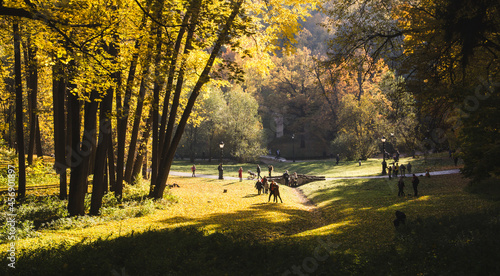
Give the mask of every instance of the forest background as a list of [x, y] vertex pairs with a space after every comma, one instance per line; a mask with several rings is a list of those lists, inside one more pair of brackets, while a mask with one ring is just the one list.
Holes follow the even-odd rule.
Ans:
[[500, 155], [498, 109], [499, 96], [500, 10], [498, 1], [439, 0], [419, 1], [376, 0], [368, 1], [337, 1], [320, 5], [310, 1], [164, 1], [0, 1], [0, 22], [1, 132], [3, 143], [19, 152], [19, 197], [25, 196], [25, 164], [32, 165], [42, 155], [55, 155], [54, 168], [60, 176], [60, 198], [68, 198], [69, 215], [83, 215], [85, 192], [91, 180], [93, 191], [90, 213], [98, 215], [104, 193], [109, 189], [120, 200], [124, 183], [132, 184], [137, 176], [151, 168], [149, 197], [162, 198], [173, 159], [179, 157], [218, 159], [219, 143], [224, 141], [224, 157], [253, 162], [261, 155], [278, 150], [287, 158], [310, 158], [327, 157], [337, 154], [349, 160], [365, 159], [382, 153], [382, 137], [388, 138], [384, 149], [392, 154], [397, 150], [408, 153], [448, 150], [465, 161], [464, 174], [477, 181], [498, 176], [499, 168], [495, 160]]

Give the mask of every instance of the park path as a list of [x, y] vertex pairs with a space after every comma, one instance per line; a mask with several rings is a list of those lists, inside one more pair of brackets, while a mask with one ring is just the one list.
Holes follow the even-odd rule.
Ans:
[[[342, 177], [338, 177], [326, 178], [326, 180], [331, 180], [352, 179], [369, 179], [386, 178], [389, 176], [385, 175], [385, 176], [380, 175], [377, 175], [373, 176], [364, 176]], [[460, 170], [458, 169], [453, 169], [451, 170], [446, 170], [430, 172], [430, 176], [443, 175], [456, 174], [460, 172]], [[170, 175], [177, 176], [187, 177], [191, 177], [192, 173], [188, 172], [184, 172], [170, 171]], [[218, 179], [218, 175], [198, 174], [196, 174], [196, 177], [215, 179]], [[240, 178], [228, 176], [224, 176], [224, 179], [229, 180], [237, 180]], [[409, 177], [412, 175], [410, 174], [405, 174], [405, 177]], [[417, 173], [418, 176], [424, 175], [424, 173]], [[246, 180], [246, 178], [243, 179]]]
[[[175, 176], [188, 177], [192, 177], [192, 173], [190, 172], [185, 172], [171, 171], [170, 170], [169, 175]], [[195, 177], [201, 178], [218, 179], [218, 175], [216, 175], [200, 174], [196, 173], [196, 175]], [[224, 180], [239, 180], [239, 178], [235, 177], [228, 176], [224, 176]], [[246, 178], [242, 178], [245, 180], [246, 180]]]
[[[364, 176], [344, 177], [340, 177], [326, 178], [326, 180], [331, 180], [352, 179], [371, 179], [388, 178], [388, 176], [386, 175], [377, 175], [373, 176]], [[456, 174], [460, 173], [460, 169], [452, 169], [450, 170], [446, 170], [430, 172], [428, 173], [432, 176], [443, 175]], [[419, 176], [422, 176], [426, 173], [414, 173]], [[407, 177], [411, 177], [413, 175], [411, 174], [406, 174], [403, 176]]]

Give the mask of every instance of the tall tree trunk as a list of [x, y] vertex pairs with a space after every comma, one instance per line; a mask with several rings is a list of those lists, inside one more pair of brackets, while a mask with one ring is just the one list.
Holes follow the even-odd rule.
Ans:
[[[192, 12], [189, 8], [184, 17], [181, 26], [179, 30], [174, 48], [171, 53], [172, 57], [170, 58], [168, 75], [166, 87], [166, 91], [164, 99], [163, 106], [160, 128], [159, 132], [158, 143], [162, 146], [165, 142], [165, 138], [166, 134], [165, 132], [167, 121], [168, 108], [171, 94], [173, 87], [173, 83], [177, 67], [177, 61], [181, 48], [184, 36], [186, 32], [189, 20], [191, 18]], [[162, 150], [160, 148], [160, 153]]]
[[[174, 155], [183, 133], [193, 107], [200, 92], [202, 87], [209, 79], [209, 75], [215, 60], [218, 55], [221, 48], [228, 38], [230, 29], [232, 28], [234, 20], [239, 13], [243, 1], [241, 0], [233, 3], [232, 11], [219, 35], [217, 40], [215, 43], [210, 56], [205, 66], [205, 67], [197, 81], [189, 98], [184, 111], [177, 126], [175, 134], [171, 142], [167, 144], [169, 140], [168, 137], [165, 139], [162, 151], [160, 157], [159, 167], [162, 168], [159, 172], [154, 187], [153, 195], [155, 199], [163, 198], [163, 196]], [[198, 20], [196, 18], [190, 23], [194, 23]]]
[[88, 177], [91, 171], [91, 165], [92, 161], [91, 158], [97, 143], [96, 144], [97, 121], [97, 115], [99, 104], [97, 100], [98, 98], [98, 92], [95, 90], [91, 92], [89, 103], [86, 100], [84, 107], [84, 127], [82, 141], [81, 151], [83, 155], [83, 160], [84, 160], [82, 168], [83, 172], [83, 177], [85, 194], [88, 190]]
[[60, 181], [59, 198], [62, 200], [67, 198], [67, 179], [66, 172], [67, 164], [65, 148], [66, 144], [65, 136], [66, 138], [65, 125], [65, 98], [66, 84], [63, 75], [62, 64], [58, 60], [52, 69], [53, 73], [53, 110], [54, 132], [54, 139], [55, 161], [54, 166], [58, 175], [59, 173]]
[[91, 200], [90, 215], [99, 215], [99, 212], [102, 205], [102, 198], [106, 189], [105, 188], [105, 183], [107, 183], [106, 174], [107, 169], [106, 164], [109, 143], [108, 144], [109, 137], [111, 134], [111, 121], [109, 116], [112, 108], [113, 89], [109, 89], [101, 104], [99, 119], [99, 141], [96, 152], [93, 182], [93, 187]]
[[[104, 172], [104, 177], [103, 190], [103, 194], [104, 194], [108, 193], [109, 189], [109, 177], [108, 162], [108, 158], [105, 159]], [[108, 151], [110, 151], [109, 148]], [[105, 140], [104, 142], [106, 142]]]
[[149, 179], [148, 164], [148, 157], [147, 142], [146, 144], [146, 148], [144, 152], [144, 156], [142, 166], [142, 175], [143, 179]]
[[16, 129], [18, 156], [18, 197], [22, 199], [26, 196], [26, 176], [24, 146], [23, 116], [22, 86], [21, 59], [20, 36], [18, 23], [13, 23], [14, 41], [14, 56], [15, 60], [14, 67], [15, 80], [16, 102]]
[[147, 145], [150, 135], [151, 131], [152, 117], [152, 110], [151, 108], [142, 137], [139, 143], [139, 147], [133, 169], [132, 176], [132, 182], [135, 182], [139, 177], [140, 172], [143, 165], [144, 160], [145, 158], [147, 164], [147, 159], [146, 159], [147, 153]]
[[[148, 70], [143, 70], [143, 74], [140, 86], [139, 93], [137, 101], [137, 105], [134, 117], [134, 121], [132, 129], [131, 138], [129, 144], [129, 149], [128, 153], [126, 166], [124, 180], [129, 183], [132, 183], [132, 176], [133, 166], [135, 158], [136, 152], [136, 148], [140, 125], [142, 114], [144, 100], [146, 89], [146, 85], [145, 80], [148, 74]], [[145, 62], [146, 65], [150, 62]], [[148, 57], [146, 61], [149, 61]]]
[[35, 145], [36, 153], [38, 157], [42, 157], [43, 156], [43, 152], [41, 142], [41, 134], [39, 120], [39, 116], [37, 113], [35, 116], [36, 127], [35, 132], [36, 132], [35, 139]]
[[[175, 121], [180, 95], [176, 94], [183, 89], [182, 88], [184, 74], [183, 67], [185, 59], [181, 62], [180, 69], [177, 75], [177, 83], [172, 101], [170, 112], [168, 112], [168, 103], [170, 98], [174, 76], [177, 66], [177, 59], [183, 40], [185, 28], [181, 28], [178, 35], [172, 54], [172, 59], [170, 63], [169, 76], [167, 82], [167, 89], [164, 101], [162, 121], [158, 132], [158, 104], [154, 105], [157, 108], [153, 116], [153, 139], [152, 162], [152, 171], [150, 195], [148, 196], [157, 198], [156, 194], [161, 187], [156, 187], [157, 184], [160, 183], [158, 177], [164, 168], [161, 164], [162, 152], [168, 151]], [[200, 9], [200, 1], [193, 1], [184, 16], [182, 25], [187, 26], [188, 21], [191, 26], [188, 30], [185, 42], [184, 53], [186, 54], [190, 52], [192, 48], [191, 43], [195, 28], [194, 27], [198, 21], [198, 16]], [[158, 40], [157, 53], [157, 60], [160, 56], [161, 50], [161, 42]], [[161, 28], [158, 28], [158, 37], [161, 37]], [[159, 102], [159, 97], [154, 96], [155, 103]], [[166, 121], [167, 114], [169, 114], [168, 123]], [[156, 89], [153, 94], [156, 95]]]
[[[132, 56], [131, 62], [130, 64], [128, 77], [125, 85], [125, 89], [123, 101], [122, 100], [122, 96], [119, 89], [117, 89], [116, 97], [117, 129], [116, 178], [113, 179], [112, 187], [115, 193], [115, 197], [120, 201], [122, 196], [124, 174], [125, 160], [125, 149], [127, 125], [129, 112], [130, 99], [134, 82], [138, 61], [140, 48], [142, 39], [138, 38], [135, 42], [134, 48], [135, 52]], [[148, 1], [139, 29], [143, 29], [146, 23], [151, 2], [152, 1]], [[114, 163], [110, 162], [110, 169], [112, 165], [114, 171]]]
[[125, 87], [125, 91], [123, 101], [121, 95], [117, 89], [117, 147], [116, 174], [116, 181], [114, 189], [115, 195], [118, 200], [121, 200], [123, 187], [124, 171], [125, 148], [128, 117], [129, 117], [130, 101], [136, 71], [137, 70], [140, 42], [138, 39], [135, 44], [135, 48], [136, 52], [132, 57], [129, 73]]
[[[73, 142], [72, 140], [73, 153], [79, 154], [77, 160], [73, 160], [71, 166], [72, 170], [71, 172], [70, 191], [68, 203], [68, 210], [71, 216], [80, 215], [84, 215], [85, 211], [84, 206], [85, 195], [88, 189], [88, 180], [90, 165], [90, 156], [92, 152], [92, 149], [95, 144], [94, 133], [96, 130], [96, 123], [98, 104], [96, 100], [97, 96], [97, 91], [91, 91], [90, 102], [86, 102], [84, 108], [84, 131], [80, 146], [80, 138], [79, 127], [73, 129]], [[79, 112], [79, 105], [78, 100], [75, 95], [71, 95], [72, 108], [71, 112], [74, 119], [77, 115], [74, 113]], [[78, 116], [78, 125], [80, 124], [79, 115]], [[73, 159], [75, 159], [76, 155], [73, 155]], [[75, 128], [76, 124], [73, 125]]]
[[[158, 130], [159, 124], [159, 96], [160, 90], [163, 85], [160, 80], [160, 72], [162, 40], [162, 28], [156, 24], [152, 24], [151, 29], [151, 34], [155, 34], [155, 27], [156, 29], [156, 43], [155, 67], [154, 76], [153, 99], [152, 107], [153, 111], [152, 122], [153, 133], [152, 146], [152, 163], [151, 184], [149, 196], [152, 196], [153, 187], [156, 182], [155, 181], [158, 174], [159, 156], [159, 148], [160, 144], [158, 140], [160, 134]], [[163, 9], [164, 0], [159, 0], [155, 9], [155, 18], [160, 19]]]
[[71, 157], [70, 164], [71, 170], [69, 191], [68, 204], [68, 209], [70, 216], [84, 215], [84, 202], [85, 194], [83, 177], [83, 170], [81, 169], [83, 161], [82, 153], [80, 147], [80, 130], [81, 126], [80, 111], [80, 103], [77, 96], [69, 92], [68, 97], [69, 107], [68, 116], [71, 121]]
[[[114, 88], [110, 87], [106, 92], [100, 108], [99, 123], [99, 141], [95, 155], [93, 186], [91, 201], [90, 214], [93, 215], [98, 215], [102, 204], [102, 197], [107, 189], [108, 177], [106, 162], [109, 157], [108, 152], [111, 152], [111, 157], [114, 153], [109, 141], [112, 140], [112, 123], [110, 117], [112, 110], [113, 96]], [[108, 53], [116, 59], [118, 56], [118, 48], [115, 43], [110, 43], [107, 49]], [[118, 85], [120, 75], [119, 71], [111, 74], [112, 77]]]
[[28, 163], [30, 166], [33, 162], [33, 156], [35, 147], [36, 135], [37, 103], [38, 81], [38, 77], [36, 55], [36, 46], [32, 44], [30, 37], [28, 35], [28, 40], [26, 44], [27, 49], [25, 58], [27, 70], [27, 76], [28, 100], [28, 107], [30, 130], [29, 134], [28, 157]]
[[108, 169], [109, 183], [110, 191], [115, 191], [116, 184], [115, 161], [114, 156], [115, 158], [114, 150], [114, 146], [113, 139], [112, 135], [109, 135], [107, 143], [108, 143]]
[[[9, 101], [9, 104], [6, 112], [5, 113], [5, 121], [8, 126], [8, 132], [6, 136], [5, 134], [5, 138], [7, 143], [10, 148], [16, 148], [15, 141], [15, 101]], [[6, 87], [6, 91], [10, 92], [9, 93], [9, 98], [15, 98], [15, 80], [12, 78], [6, 78], [5, 81]]]
[[[164, 139], [160, 140], [160, 154], [163, 152], [168, 152], [171, 139], [174, 131], [174, 127], [176, 120], [177, 113], [179, 106], [180, 102], [180, 98], [183, 86], [184, 80], [184, 72], [183, 68], [185, 67], [186, 58], [192, 49], [192, 39], [194, 36], [195, 27], [192, 27], [188, 29], [187, 35], [185, 41], [185, 45], [183, 53], [184, 57], [181, 62], [180, 69], [177, 75], [177, 80], [171, 106], [165, 133]], [[191, 12], [190, 23], [192, 26], [196, 26], [198, 22], [198, 18], [201, 7], [200, 8], [201, 3], [198, 1], [194, 1], [190, 8]], [[167, 116], [164, 113], [163, 116]]]

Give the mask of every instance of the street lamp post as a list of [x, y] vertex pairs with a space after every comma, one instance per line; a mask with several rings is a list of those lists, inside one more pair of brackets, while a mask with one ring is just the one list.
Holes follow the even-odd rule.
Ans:
[[292, 137], [293, 151], [293, 162], [295, 162], [295, 156], [294, 141], [295, 136], [293, 133], [292, 135], [291, 139]]
[[219, 145], [221, 151], [220, 153], [220, 157], [219, 174], [219, 179], [223, 180], [223, 170], [222, 165], [223, 153], [224, 143], [221, 141]]
[[385, 145], [386, 139], [384, 135], [381, 140], [383, 144], [383, 154], [382, 171], [382, 175], [386, 175], [387, 174], [386, 170], [387, 166], [385, 159], [386, 155], [385, 150]]

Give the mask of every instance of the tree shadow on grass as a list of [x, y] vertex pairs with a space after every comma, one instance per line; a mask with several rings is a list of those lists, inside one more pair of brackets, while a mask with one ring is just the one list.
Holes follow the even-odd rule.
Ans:
[[280, 239], [269, 242], [261, 242], [233, 237], [220, 233], [209, 234], [192, 226], [173, 229], [153, 230], [138, 234], [80, 242], [74, 245], [63, 243], [31, 251], [16, 252], [16, 269], [8, 267], [7, 253], [3, 253], [0, 262], [0, 275], [7, 275], [206, 275], [282, 275], [297, 268], [304, 274], [317, 275], [498, 275], [500, 269], [497, 260], [500, 241], [497, 234], [500, 229], [500, 223], [498, 219], [498, 209], [487, 212], [478, 212], [473, 214], [438, 218], [413, 219], [400, 229], [391, 231], [394, 240], [394, 246], [389, 248], [379, 248], [358, 254], [333, 250], [324, 245], [327, 238], [306, 240], [294, 239]]
[[202, 231], [192, 228], [178, 228], [171, 230], [158, 230], [106, 240], [99, 240], [87, 243], [79, 243], [73, 246], [62, 244], [33, 252], [17, 254], [16, 268], [12, 269], [7, 266], [7, 258], [2, 258], [1, 262], [0, 274], [5, 275], [137, 275], [261, 275], [276, 274], [281, 275], [288, 267], [301, 262], [301, 257], [309, 254], [307, 250], [298, 245], [284, 244], [266, 245], [234, 240], [220, 233], [207, 235]]

